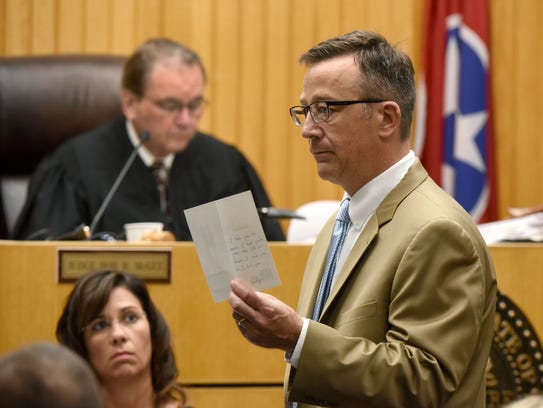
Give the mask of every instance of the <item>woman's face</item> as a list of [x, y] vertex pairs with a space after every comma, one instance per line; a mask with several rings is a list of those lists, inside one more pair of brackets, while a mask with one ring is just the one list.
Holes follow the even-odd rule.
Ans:
[[84, 339], [88, 353], [88, 358], [101, 383], [107, 383], [113, 381], [129, 379], [136, 376], [151, 375], [151, 364], [152, 348], [150, 326], [141, 304], [137, 297], [124, 287], [116, 287], [111, 293], [107, 303], [101, 313], [84, 330]]

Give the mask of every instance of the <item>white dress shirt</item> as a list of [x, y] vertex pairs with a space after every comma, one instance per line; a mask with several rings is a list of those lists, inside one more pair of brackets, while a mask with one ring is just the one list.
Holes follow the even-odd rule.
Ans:
[[[151, 167], [159, 158], [157, 158], [143, 145], [141, 145], [138, 150], [138, 154], [144, 163], [147, 167]], [[140, 140], [134, 127], [132, 123], [127, 120], [126, 123], [126, 127], [130, 140], [135, 148], [140, 144]], [[165, 168], [168, 172], [172, 165], [174, 159], [174, 155], [175, 154], [171, 153], [166, 156], [160, 159], [163, 163]]]
[[[388, 194], [396, 187], [415, 161], [415, 155], [413, 151], [409, 151], [409, 153], [392, 166], [359, 189], [350, 199], [349, 212], [351, 222], [336, 265], [332, 282], [332, 286], [334, 285], [337, 277], [336, 271], [340, 271], [353, 247], [370, 217]], [[297, 367], [299, 359], [305, 339], [309, 322], [309, 318], [304, 318], [303, 327], [294, 350], [290, 356], [286, 354], [285, 358], [292, 366]], [[348, 194], [344, 193], [343, 199], [348, 198]]]

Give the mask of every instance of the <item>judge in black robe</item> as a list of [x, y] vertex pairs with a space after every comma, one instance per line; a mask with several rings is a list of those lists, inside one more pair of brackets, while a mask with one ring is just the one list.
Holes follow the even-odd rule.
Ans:
[[[94, 232], [107, 232], [119, 237], [123, 232], [125, 223], [142, 222], [164, 222], [166, 230], [172, 231], [178, 241], [192, 240], [183, 210], [247, 190], [251, 191], [257, 207], [269, 207], [271, 203], [255, 170], [242, 153], [233, 146], [224, 143], [209, 135], [198, 132], [184, 151], [176, 154], [169, 172], [167, 192], [170, 209], [170, 216], [161, 211], [159, 194], [153, 172], [137, 155], [106, 209], [94, 228]], [[66, 233], [83, 224], [90, 225], [115, 180], [134, 149], [127, 132], [125, 118], [120, 118], [111, 123], [81, 135], [67, 142], [42, 161], [34, 173], [29, 188], [27, 200], [15, 227], [13, 239], [50, 239]], [[286, 239], [278, 222], [269, 219], [261, 219], [267, 239], [273, 241]]]

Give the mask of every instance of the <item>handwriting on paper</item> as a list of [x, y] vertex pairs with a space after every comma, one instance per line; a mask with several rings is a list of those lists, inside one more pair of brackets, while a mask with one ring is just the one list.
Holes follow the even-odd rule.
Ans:
[[250, 191], [241, 193], [185, 210], [188, 225], [209, 287], [215, 302], [227, 300], [230, 290], [229, 283], [235, 276], [249, 283], [258, 290], [263, 290], [280, 284], [278, 274]]

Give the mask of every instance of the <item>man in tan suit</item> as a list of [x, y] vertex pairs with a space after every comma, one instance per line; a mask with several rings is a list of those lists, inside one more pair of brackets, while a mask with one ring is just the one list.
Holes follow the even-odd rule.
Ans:
[[291, 107], [291, 115], [307, 140], [321, 178], [341, 186], [346, 191], [337, 222], [332, 218], [322, 230], [309, 257], [302, 285], [297, 312], [276, 298], [253, 290], [248, 284], [236, 279], [231, 282], [230, 304], [241, 333], [253, 344], [285, 350], [288, 363], [285, 384], [287, 406], [376, 407], [485, 407], [485, 368], [492, 340], [496, 290], [496, 278], [487, 248], [470, 216], [446, 193], [435, 184], [410, 149], [409, 134], [415, 100], [414, 71], [409, 57], [393, 47], [378, 33], [356, 31], [318, 44], [300, 57], [307, 68], [302, 87], [301, 106]]

